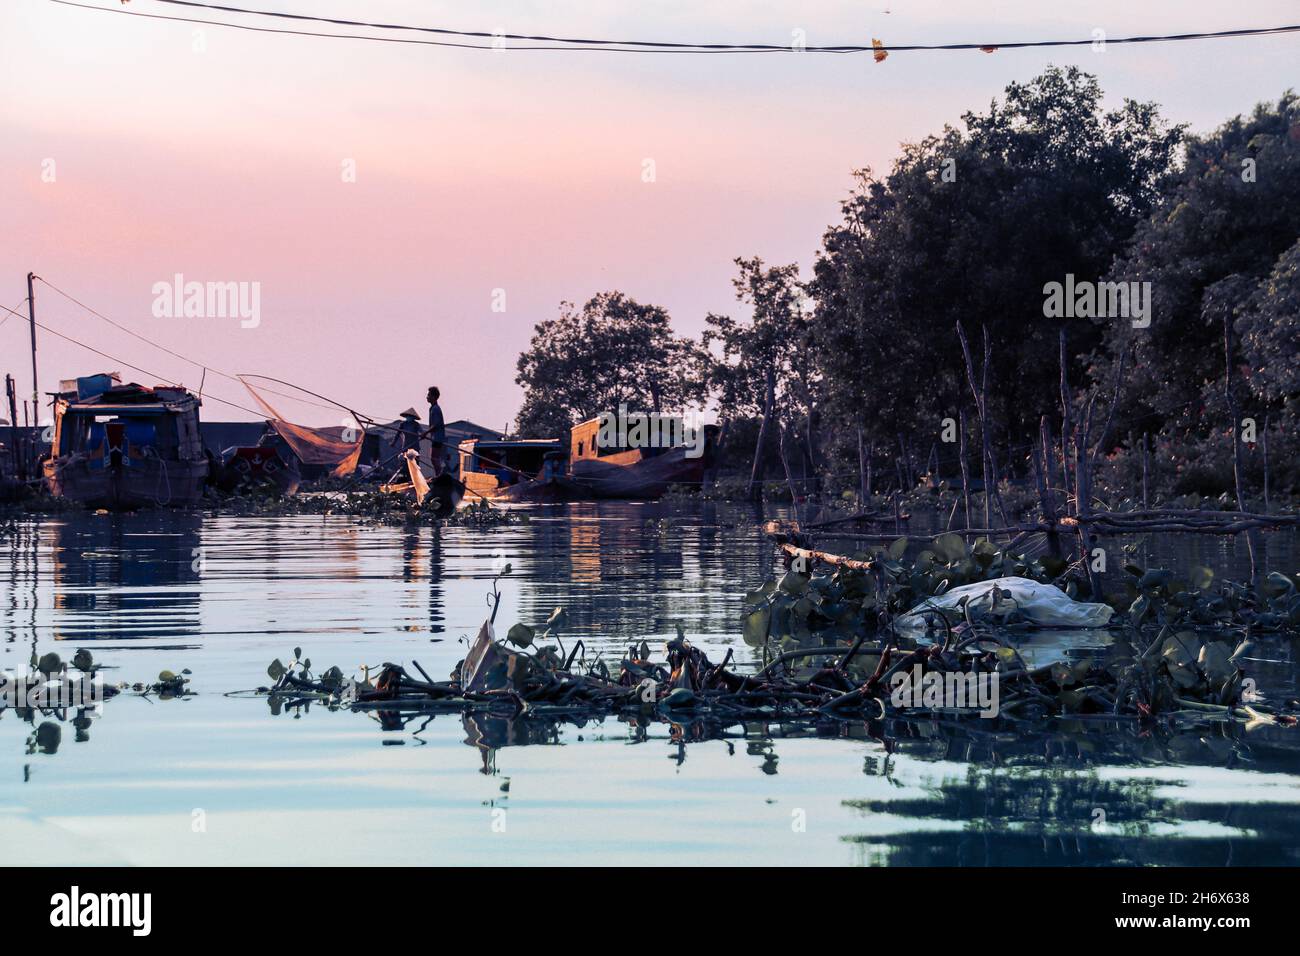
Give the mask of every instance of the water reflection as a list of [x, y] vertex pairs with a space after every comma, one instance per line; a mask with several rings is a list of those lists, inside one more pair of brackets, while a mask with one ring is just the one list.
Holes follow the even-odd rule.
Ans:
[[[264, 683], [267, 663], [299, 646], [322, 667], [418, 660], [431, 675], [448, 675], [485, 615], [484, 597], [502, 559], [511, 563], [500, 621], [540, 623], [559, 605], [568, 609], [567, 649], [578, 639], [613, 667], [630, 642], [670, 635], [677, 623], [716, 661], [734, 648], [739, 664], [751, 659], [738, 627], [742, 596], [774, 569], [774, 554], [745, 506], [595, 503], [528, 508], [529, 522], [485, 529], [368, 526], [347, 518], [68, 514], [20, 521], [0, 544], [1, 667], [89, 643], [113, 680], [153, 680], [160, 669], [192, 668], [196, 697], [167, 704], [126, 694], [105, 704], [102, 715], [0, 711], [0, 804], [59, 824], [22, 831], [0, 810], [0, 836], [8, 845], [43, 846], [67, 825], [123, 858], [152, 861], [159, 825], [188, 827], [193, 807], [216, 806], [240, 819], [221, 838], [189, 846], [196, 859], [220, 863], [266, 861], [283, 831], [314, 811], [337, 842], [359, 833], [355, 856], [332, 841], [316, 863], [366, 858], [369, 819], [413, 835], [392, 851], [404, 862], [555, 859], [611, 861], [609, 845], [642, 861], [929, 863], [1295, 863], [1300, 792], [1300, 730], [1170, 727], [1061, 721], [1039, 728], [983, 721], [797, 722], [754, 723], [512, 720], [492, 713], [269, 711], [264, 702], [222, 695]], [[1222, 576], [1240, 575], [1244, 557], [1230, 541], [1146, 540], [1150, 565], [1206, 563]], [[480, 811], [509, 776], [512, 812], [525, 807], [568, 836], [561, 850], [549, 834], [529, 844], [525, 823], [494, 844]], [[1296, 695], [1296, 642], [1263, 637], [1250, 653], [1249, 668], [1267, 694]], [[1024, 635], [1020, 648], [1035, 662], [1102, 654], [1107, 634], [1057, 632]], [[1269, 564], [1289, 570], [1299, 555], [1294, 534], [1269, 538]], [[810, 813], [807, 834], [791, 834], [794, 809]]]
[[[1293, 835], [1300, 824], [1300, 785], [1292, 774], [1300, 756], [1300, 738], [1271, 728], [1246, 734], [1238, 727], [1219, 725], [1179, 732], [1120, 721], [1109, 727], [1073, 726], [1067, 720], [1057, 732], [1031, 735], [968, 734], [921, 724], [889, 756], [869, 761], [866, 773], [889, 776], [903, 757], [933, 765], [933, 770], [911, 768], [921, 783], [921, 795], [845, 802], [872, 831], [846, 836], [863, 864], [944, 866], [1035, 865], [1296, 865], [1300, 857]], [[883, 818], [899, 821], [886, 832], [870, 824]]]
[[867, 747], [860, 773], [874, 782], [871, 798], [843, 797], [840, 804], [850, 814], [838, 837], [861, 865], [977, 866], [1082, 865], [1297, 865], [1300, 856], [1294, 837], [1300, 824], [1300, 735], [1281, 727], [1266, 727], [1246, 732], [1241, 725], [1208, 722], [1178, 729], [1159, 722], [1066, 719], [1044, 725], [973, 718], [846, 721], [824, 719], [726, 723], [706, 718], [678, 724], [615, 716], [589, 721], [480, 713], [430, 715], [423, 710], [369, 710], [385, 743], [419, 739], [435, 721], [459, 721], [461, 745], [477, 752], [477, 771], [488, 776], [503, 774], [503, 754], [515, 748], [581, 745], [586, 737], [660, 749], [679, 768], [695, 759], [716, 762], [720, 743], [731, 758], [743, 753], [758, 774], [773, 779], [783, 775], [783, 754], [814, 739]]
[[7, 541], [1, 572], [0, 625], [8, 638], [67, 640], [221, 639], [229, 635], [306, 637], [326, 633], [459, 635], [475, 628], [483, 613], [483, 591], [501, 563], [511, 563], [508, 601], [518, 620], [541, 622], [559, 605], [568, 609], [573, 632], [590, 646], [621, 647], [630, 639], [671, 632], [676, 624], [732, 645], [742, 592], [772, 570], [774, 553], [744, 514], [709, 505], [684, 507], [605, 502], [533, 507], [526, 523], [489, 529], [368, 526], [344, 517], [206, 516], [168, 511], [97, 515], [78, 513], [22, 520]]
[[12, 538], [7, 563], [3, 571], [7, 600], [0, 602], [0, 624], [11, 642], [20, 634], [30, 639], [48, 637], [54, 640], [91, 640], [108, 636], [131, 639], [199, 633], [200, 576], [203, 562], [202, 519], [199, 515], [166, 512], [123, 521], [121, 516], [73, 516], [22, 525]]

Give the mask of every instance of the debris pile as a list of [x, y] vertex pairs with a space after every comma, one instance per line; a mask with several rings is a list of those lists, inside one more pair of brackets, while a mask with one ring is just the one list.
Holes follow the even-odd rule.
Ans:
[[[925, 607], [930, 624], [923, 635], [894, 627], [895, 584], [923, 571], [901, 561], [901, 554], [889, 553], [821, 576], [793, 570], [749, 595], [744, 638], [763, 654], [764, 665], [748, 674], [732, 666], [732, 651], [716, 664], [681, 632], [665, 643], [663, 661], [652, 660], [647, 642], [629, 648], [614, 674], [599, 657], [589, 662], [581, 641], [567, 655], [558, 636], [565, 614], [559, 608], [540, 632], [557, 643], [537, 647], [538, 630], [518, 623], [499, 641], [489, 618], [447, 680], [434, 680], [414, 661], [419, 677], [390, 662], [355, 681], [335, 667], [316, 678], [308, 661], [271, 665], [272, 686], [259, 688], [278, 708], [313, 702], [354, 709], [490, 712], [514, 718], [623, 716], [674, 722], [803, 719], [852, 720], [973, 714], [1014, 722], [1054, 717], [1189, 721], [1232, 720], [1293, 726], [1300, 701], [1265, 702], [1246, 679], [1245, 664], [1253, 626], [1288, 618], [1296, 600], [1294, 582], [1271, 598], [1226, 585], [1227, 593], [1183, 600], [1169, 577], [1142, 572], [1138, 583], [1146, 582], [1111, 644], [1093, 656], [1029, 667], [1011, 638], [1019, 622], [1014, 600], [995, 594], [979, 608], [973, 600]], [[1198, 615], [1249, 617], [1254, 624], [1222, 626], [1209, 632], [1196, 626]]]

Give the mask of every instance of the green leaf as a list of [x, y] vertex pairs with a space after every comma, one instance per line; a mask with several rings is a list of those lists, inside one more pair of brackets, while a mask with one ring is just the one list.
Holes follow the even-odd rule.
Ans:
[[1271, 598], [1279, 597], [1295, 589], [1294, 583], [1285, 575], [1280, 572], [1274, 571], [1269, 574], [1261, 584], [1261, 588], [1265, 595]]
[[799, 573], [792, 570], [786, 572], [782, 577], [779, 584], [780, 589], [786, 593], [795, 595], [802, 594], [808, 587], [808, 576]]
[[1184, 631], [1166, 638], [1162, 650], [1162, 658], [1170, 675], [1181, 688], [1186, 689], [1195, 686], [1201, 678], [1196, 663], [1203, 649], [1201, 640], [1194, 632]]
[[1211, 641], [1204, 644], [1200, 652], [1197, 663], [1212, 685], [1221, 686], [1237, 673], [1237, 667], [1231, 661], [1232, 651], [1226, 643], [1215, 641]]
[[517, 623], [508, 630], [506, 637], [507, 641], [521, 648], [526, 648], [532, 644], [535, 636], [535, 629], [521, 623]]
[[967, 551], [965, 541], [962, 536], [955, 533], [950, 532], [938, 536], [934, 539], [933, 546], [935, 553], [946, 562], [960, 561], [967, 556]]
[[908, 545], [908, 539], [905, 537], [901, 537], [890, 544], [887, 549], [886, 552], [890, 558], [896, 561], [900, 560], [905, 553]]
[[1197, 590], [1205, 590], [1210, 587], [1214, 579], [1214, 572], [1207, 567], [1198, 565], [1192, 567], [1189, 572], [1190, 583], [1193, 588]]
[[752, 647], [761, 647], [766, 639], [770, 622], [771, 612], [769, 608], [761, 608], [745, 616], [743, 631], [743, 638], [746, 644]]
[[976, 544], [972, 550], [972, 556], [977, 564], [986, 569], [991, 565], [999, 553], [997, 548], [986, 538], [981, 538]]

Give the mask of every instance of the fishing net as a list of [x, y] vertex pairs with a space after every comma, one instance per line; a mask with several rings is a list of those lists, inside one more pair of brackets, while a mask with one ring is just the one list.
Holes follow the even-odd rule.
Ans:
[[258, 404], [268, 414], [268, 424], [304, 464], [328, 467], [332, 477], [347, 477], [355, 471], [361, 454], [365, 431], [358, 428], [356, 441], [348, 442], [343, 440], [342, 428], [325, 429], [315, 428], [288, 422], [244, 376], [239, 376], [241, 382]]

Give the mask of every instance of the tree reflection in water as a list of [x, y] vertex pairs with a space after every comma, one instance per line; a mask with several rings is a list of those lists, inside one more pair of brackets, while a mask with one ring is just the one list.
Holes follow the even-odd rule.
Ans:
[[[1181, 728], [1129, 720], [1062, 720], [1035, 724], [1002, 720], [901, 718], [881, 721], [777, 721], [726, 725], [711, 719], [674, 723], [641, 718], [559, 719], [448, 711], [435, 716], [462, 721], [465, 744], [479, 750], [482, 774], [496, 774], [496, 752], [508, 747], [558, 745], [572, 741], [575, 732], [619, 725], [630, 743], [667, 743], [672, 761], [685, 763], [693, 746], [717, 740], [758, 759], [762, 774], [779, 774], [781, 744], [797, 738], [839, 738], [873, 745], [862, 772], [897, 784], [898, 797], [841, 801], [868, 832], [844, 834], [841, 839], [855, 847], [857, 862], [869, 865], [977, 866], [1004, 865], [1296, 865], [1300, 853], [1291, 836], [1300, 828], [1300, 805], [1265, 800], [1196, 798], [1197, 784], [1220, 786], [1230, 774], [1236, 794], [1250, 794], [1248, 775], [1290, 774], [1300, 742], [1289, 729], [1266, 727], [1246, 732], [1241, 725], [1207, 723]], [[383, 731], [419, 735], [435, 717], [427, 709], [366, 710]], [[906, 781], [894, 779], [905, 768]]]

